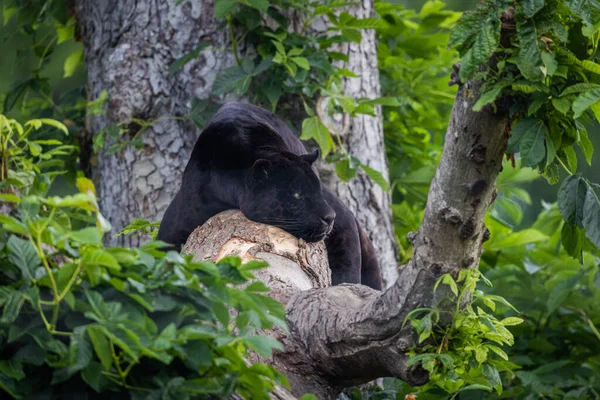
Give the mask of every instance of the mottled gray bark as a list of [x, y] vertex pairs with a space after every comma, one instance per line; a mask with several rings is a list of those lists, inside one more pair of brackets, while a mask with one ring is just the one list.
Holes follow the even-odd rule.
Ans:
[[[82, 35], [88, 72], [89, 97], [96, 100], [103, 90], [107, 91], [106, 115], [88, 118], [88, 130], [93, 135], [112, 125], [123, 123], [131, 129], [130, 136], [140, 127], [128, 123], [133, 119], [148, 121], [162, 118], [141, 134], [145, 147], [139, 150], [129, 146], [115, 154], [107, 154], [105, 149], [98, 154], [94, 172], [102, 212], [113, 226], [112, 235], [137, 217], [158, 221], [178, 189], [183, 171], [198, 132], [191, 122], [171, 118], [189, 115], [193, 97], [207, 98], [214, 79], [218, 71], [235, 63], [233, 56], [227, 49], [229, 38], [226, 30], [217, 30], [218, 25], [214, 15], [214, 1], [187, 1], [178, 7], [173, 0], [144, 1], [130, 0], [104, 0], [98, 1], [78, 0], [76, 4], [77, 16]], [[170, 64], [197, 47], [202, 40], [213, 45], [171, 77], [168, 73]], [[108, 242], [112, 245], [136, 246], [145, 238], [121, 236]]]
[[[476, 113], [471, 110], [478, 96], [479, 85], [467, 84], [459, 89], [448, 128], [442, 158], [431, 186], [423, 222], [419, 231], [413, 238], [415, 252], [410, 262], [400, 270], [400, 276], [390, 288], [382, 293], [361, 285], [345, 285], [325, 287], [313, 278], [313, 289], [304, 289], [298, 285], [297, 273], [306, 272], [306, 256], [298, 251], [298, 241], [294, 238], [274, 240], [271, 234], [254, 235], [257, 230], [269, 229], [226, 215], [214, 217], [215, 222], [195, 231], [185, 247], [201, 258], [217, 259], [219, 253], [230, 254], [238, 241], [245, 252], [258, 257], [258, 251], [286, 258], [286, 265], [275, 263], [259, 278], [273, 287], [276, 297], [286, 305], [286, 317], [290, 332], [290, 336], [274, 333], [285, 345], [285, 353], [276, 354], [270, 362], [289, 377], [294, 396], [311, 393], [322, 399], [333, 399], [344, 388], [387, 376], [398, 377], [414, 385], [424, 384], [428, 378], [426, 372], [418, 366], [408, 367], [406, 352], [418, 342], [411, 324], [401, 327], [408, 313], [417, 308], [454, 307], [448, 302], [441, 302], [448, 292], [443, 285], [434, 293], [433, 288], [436, 281], [442, 274], [449, 273], [456, 277], [460, 270], [476, 268], [479, 262], [482, 244], [486, 240], [485, 213], [495, 197], [495, 181], [500, 171], [506, 144], [507, 118], [484, 111]], [[315, 262], [316, 276], [327, 270], [320, 267], [325, 256], [314, 249], [312, 255], [322, 259]], [[290, 269], [289, 262], [296, 265], [296, 273], [281, 273]], [[290, 280], [280, 279], [287, 274]], [[214, 250], [212, 243], [218, 243]]]

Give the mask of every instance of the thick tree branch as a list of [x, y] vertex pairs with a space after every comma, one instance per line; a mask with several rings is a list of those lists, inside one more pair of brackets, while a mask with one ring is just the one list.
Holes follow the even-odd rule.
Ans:
[[422, 307], [434, 307], [444, 294], [433, 294], [433, 286], [437, 278], [446, 272], [456, 276], [460, 270], [477, 266], [485, 236], [484, 215], [495, 196], [495, 182], [500, 170], [506, 142], [504, 117], [485, 112], [476, 113], [471, 110], [478, 97], [478, 85], [469, 84], [460, 88], [453, 109], [441, 161], [430, 189], [424, 220], [418, 233], [414, 238], [415, 251], [412, 260], [401, 270], [399, 280], [383, 294], [356, 285], [340, 286], [297, 293], [287, 304], [288, 320], [294, 338], [302, 343], [310, 357], [330, 380], [341, 387], [364, 382], [380, 376], [397, 376], [413, 384], [423, 384], [428, 377], [420, 368], [407, 368], [405, 352], [417, 343], [415, 331], [408, 325], [402, 329], [402, 323], [410, 311]]
[[442, 274], [449, 273], [456, 277], [461, 269], [477, 268], [486, 232], [483, 221], [486, 210], [495, 198], [495, 182], [500, 170], [506, 143], [506, 118], [486, 111], [475, 113], [472, 108], [479, 95], [479, 84], [468, 83], [459, 89], [448, 128], [442, 158], [431, 186], [423, 222], [419, 232], [412, 238], [415, 248], [412, 260], [401, 269], [399, 279], [389, 289], [382, 293], [361, 285], [342, 285], [328, 288], [328, 270], [322, 262], [327, 259], [319, 248], [290, 237], [273, 235], [275, 228], [249, 222], [240, 214], [218, 215], [190, 236], [185, 249], [201, 258], [215, 259], [241, 251], [243, 255], [266, 259], [272, 265], [259, 277], [274, 290], [274, 296], [286, 304], [288, 325], [292, 334], [287, 338], [279, 332], [273, 334], [285, 344], [286, 352], [275, 356], [272, 362], [289, 377], [294, 394], [312, 393], [323, 399], [333, 398], [342, 388], [367, 382], [379, 377], [394, 376], [416, 385], [425, 383], [428, 378], [426, 372], [418, 366], [408, 367], [406, 352], [417, 343], [417, 337], [411, 325], [402, 326], [407, 315], [414, 309], [440, 307], [440, 302], [446, 295], [441, 287], [434, 294], [433, 285]]

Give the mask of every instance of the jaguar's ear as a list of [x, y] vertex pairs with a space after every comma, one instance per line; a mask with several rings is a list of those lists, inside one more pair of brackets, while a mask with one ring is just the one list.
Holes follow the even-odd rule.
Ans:
[[313, 152], [299, 156], [311, 165], [319, 158], [320, 152], [318, 148]]
[[264, 181], [268, 178], [269, 174], [273, 167], [272, 162], [266, 159], [257, 159], [251, 169], [248, 176], [251, 182], [259, 183]]

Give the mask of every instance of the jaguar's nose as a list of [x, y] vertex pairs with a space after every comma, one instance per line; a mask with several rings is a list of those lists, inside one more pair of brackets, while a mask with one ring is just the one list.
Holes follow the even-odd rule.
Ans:
[[336, 214], [333, 210], [332, 211], [324, 216], [321, 217], [321, 220], [326, 224], [329, 226], [334, 222]]

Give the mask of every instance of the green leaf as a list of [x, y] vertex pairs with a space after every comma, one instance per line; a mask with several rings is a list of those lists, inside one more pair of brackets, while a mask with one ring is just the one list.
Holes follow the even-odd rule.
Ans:
[[362, 36], [359, 30], [351, 28], [345, 28], [341, 30], [341, 32], [342, 36], [346, 38], [349, 41], [356, 43], [360, 43], [362, 39]]
[[581, 258], [581, 252], [583, 247], [585, 234], [584, 230], [575, 225], [563, 224], [561, 231], [562, 245], [566, 252], [571, 256], [577, 259]]
[[590, 167], [592, 164], [592, 159], [594, 150], [593, 145], [588, 136], [587, 130], [582, 126], [578, 126], [579, 139], [578, 143], [581, 149], [584, 154], [586, 161]]
[[517, 9], [527, 18], [531, 18], [539, 11], [544, 7], [545, 0], [522, 0], [517, 3], [518, 4]]
[[568, 111], [570, 110], [572, 105], [570, 101], [568, 99], [560, 97], [554, 97], [551, 99], [552, 105], [553, 103], [554, 108], [561, 112], [563, 115], [567, 115]]
[[553, 312], [566, 301], [566, 300], [579, 281], [579, 276], [577, 275], [570, 278], [564, 280], [554, 287], [552, 291], [548, 297], [547, 304], [548, 314]]
[[448, 44], [449, 49], [468, 42], [468, 40], [478, 32], [486, 22], [486, 18], [478, 10], [474, 12], [464, 12], [456, 24], [456, 27], [452, 30]]
[[596, 247], [600, 248], [600, 185], [596, 184], [589, 184], [587, 191], [583, 212], [583, 225], [587, 237]]
[[503, 85], [496, 85], [490, 90], [482, 94], [481, 95], [476, 103], [473, 107], [473, 111], [480, 111], [482, 107], [495, 101], [502, 91], [504, 87]]
[[10, 262], [18, 267], [21, 271], [22, 279], [33, 281], [35, 276], [35, 270], [41, 265], [41, 261], [34, 247], [30, 241], [22, 239], [16, 236], [11, 235], [7, 242], [7, 247], [10, 251], [8, 258]]
[[115, 271], [119, 271], [121, 267], [115, 257], [107, 251], [102, 249], [93, 249], [87, 248], [82, 251], [82, 264], [88, 266], [103, 266]]
[[220, 323], [224, 326], [228, 326], [230, 320], [230, 316], [229, 311], [227, 307], [224, 303], [218, 302], [214, 302], [212, 308], [213, 312], [217, 318]]
[[545, 146], [545, 137], [548, 133], [547, 127], [543, 121], [530, 118], [526, 118], [518, 121], [518, 123], [513, 127], [512, 132], [514, 136], [510, 138], [519, 141], [519, 153], [520, 153], [523, 166], [535, 166], [543, 160], [546, 153]]
[[377, 18], [364, 18], [362, 19], [353, 19], [347, 22], [345, 26], [354, 28], [363, 29], [368, 29], [377, 28], [383, 25], [383, 21]]
[[360, 163], [360, 166], [371, 179], [385, 191], [387, 192], [389, 188], [388, 184], [386, 180], [380, 172], [372, 168], [365, 164]]
[[64, 63], [64, 68], [63, 66], [64, 72], [63, 77], [66, 78], [72, 76], [75, 72], [81, 61], [83, 57], [83, 48], [81, 47], [77, 49], [67, 57]]
[[246, 336], [241, 338], [241, 341], [249, 346], [263, 356], [269, 358], [272, 356], [273, 348], [284, 352], [284, 347], [279, 341], [274, 338], [270, 336]]
[[600, 21], [600, 5], [597, 0], [565, 0], [565, 2], [574, 14], [580, 17], [584, 21], [589, 24], [594, 25]]
[[99, 326], [95, 325], [87, 325], [87, 332], [95, 352], [97, 356], [105, 370], [110, 370], [112, 363], [110, 344], [108, 340]]
[[584, 207], [586, 199], [587, 187], [585, 180], [577, 175], [573, 175], [564, 180], [560, 188], [558, 194], [558, 205], [561, 214], [567, 223], [573, 226], [577, 226], [583, 229]]
[[507, 317], [500, 321], [501, 324], [505, 326], [511, 326], [518, 325], [524, 322], [524, 320], [520, 318], [516, 317]]
[[218, 73], [213, 83], [212, 89], [212, 93], [218, 95], [235, 91], [237, 93], [241, 94], [246, 93], [252, 79], [252, 75], [250, 75], [239, 66], [233, 66], [222, 70]]
[[477, 34], [474, 44], [472, 48], [473, 54], [473, 60], [476, 64], [480, 65], [488, 61], [489, 59], [495, 51], [498, 45], [500, 36], [500, 23], [487, 23]]
[[217, 19], [222, 19], [226, 17], [226, 16], [234, 11], [238, 3], [238, 0], [215, 0], [215, 15]]
[[558, 67], [558, 65], [554, 55], [548, 52], [545, 51], [541, 53], [541, 55], [544, 65], [544, 70], [542, 70], [543, 73], [548, 76], [553, 76], [555, 73]]
[[100, 233], [97, 227], [88, 227], [77, 231], [72, 231], [68, 233], [68, 237], [73, 240], [80, 243], [84, 244], [88, 244], [101, 245], [102, 243], [102, 238]]
[[14, 398], [18, 399], [22, 398], [17, 392], [15, 381], [15, 380], [1, 373], [0, 374], [0, 389], [12, 396]]
[[302, 124], [302, 133], [300, 137], [301, 140], [305, 140], [314, 139], [318, 144], [321, 150], [323, 159], [335, 148], [335, 144], [327, 128], [316, 115], [315, 117], [306, 118]]
[[10, 324], [14, 322], [17, 318], [22, 307], [25, 301], [25, 298], [21, 292], [13, 291], [9, 296], [4, 307], [2, 315], [0, 318], [0, 324]]
[[70, 337], [69, 356], [69, 369], [70, 375], [87, 367], [92, 360], [92, 347], [87, 332], [87, 326], [78, 326], [73, 331]]
[[169, 67], [169, 71], [168, 76], [171, 76], [182, 69], [187, 63], [199, 57], [200, 52], [209, 47], [210, 45], [209, 43], [201, 42], [195, 49], [181, 57], [173, 61]]
[[267, 0], [245, 0], [246, 4], [253, 8], [254, 8], [264, 13], [266, 13], [268, 9], [269, 5], [269, 1]]
[[596, 103], [600, 100], [600, 89], [594, 89], [581, 93], [573, 102], [572, 107], [574, 114], [574, 118], [578, 118], [591, 106]]
[[355, 177], [357, 173], [356, 167], [352, 168], [351, 164], [350, 159], [346, 158], [336, 163], [335, 168], [336, 172], [338, 176], [342, 181], [347, 182], [351, 179]]
[[538, 35], [534, 24], [530, 21], [523, 24], [517, 24], [517, 34], [519, 41], [520, 47], [517, 61], [517, 65], [524, 77], [532, 81], [541, 81], [544, 76], [540, 67], [542, 67], [543, 63], [540, 51], [538, 45]]
[[572, 94], [588, 91], [595, 89], [600, 89], [600, 84], [592, 83], [578, 83], [565, 88], [563, 91], [560, 95], [562, 97], [567, 95]]
[[290, 57], [289, 59], [303, 69], [308, 70], [311, 68], [307, 59], [303, 57]]
[[56, 282], [59, 293], [62, 293], [75, 273], [77, 269], [77, 264], [70, 262], [64, 264], [58, 271], [56, 274]]
[[548, 236], [539, 231], [535, 229], [524, 229], [524, 230], [517, 232], [511, 234], [501, 239], [490, 244], [490, 249], [501, 249], [514, 246], [520, 246], [525, 244], [539, 242], [548, 240]]

